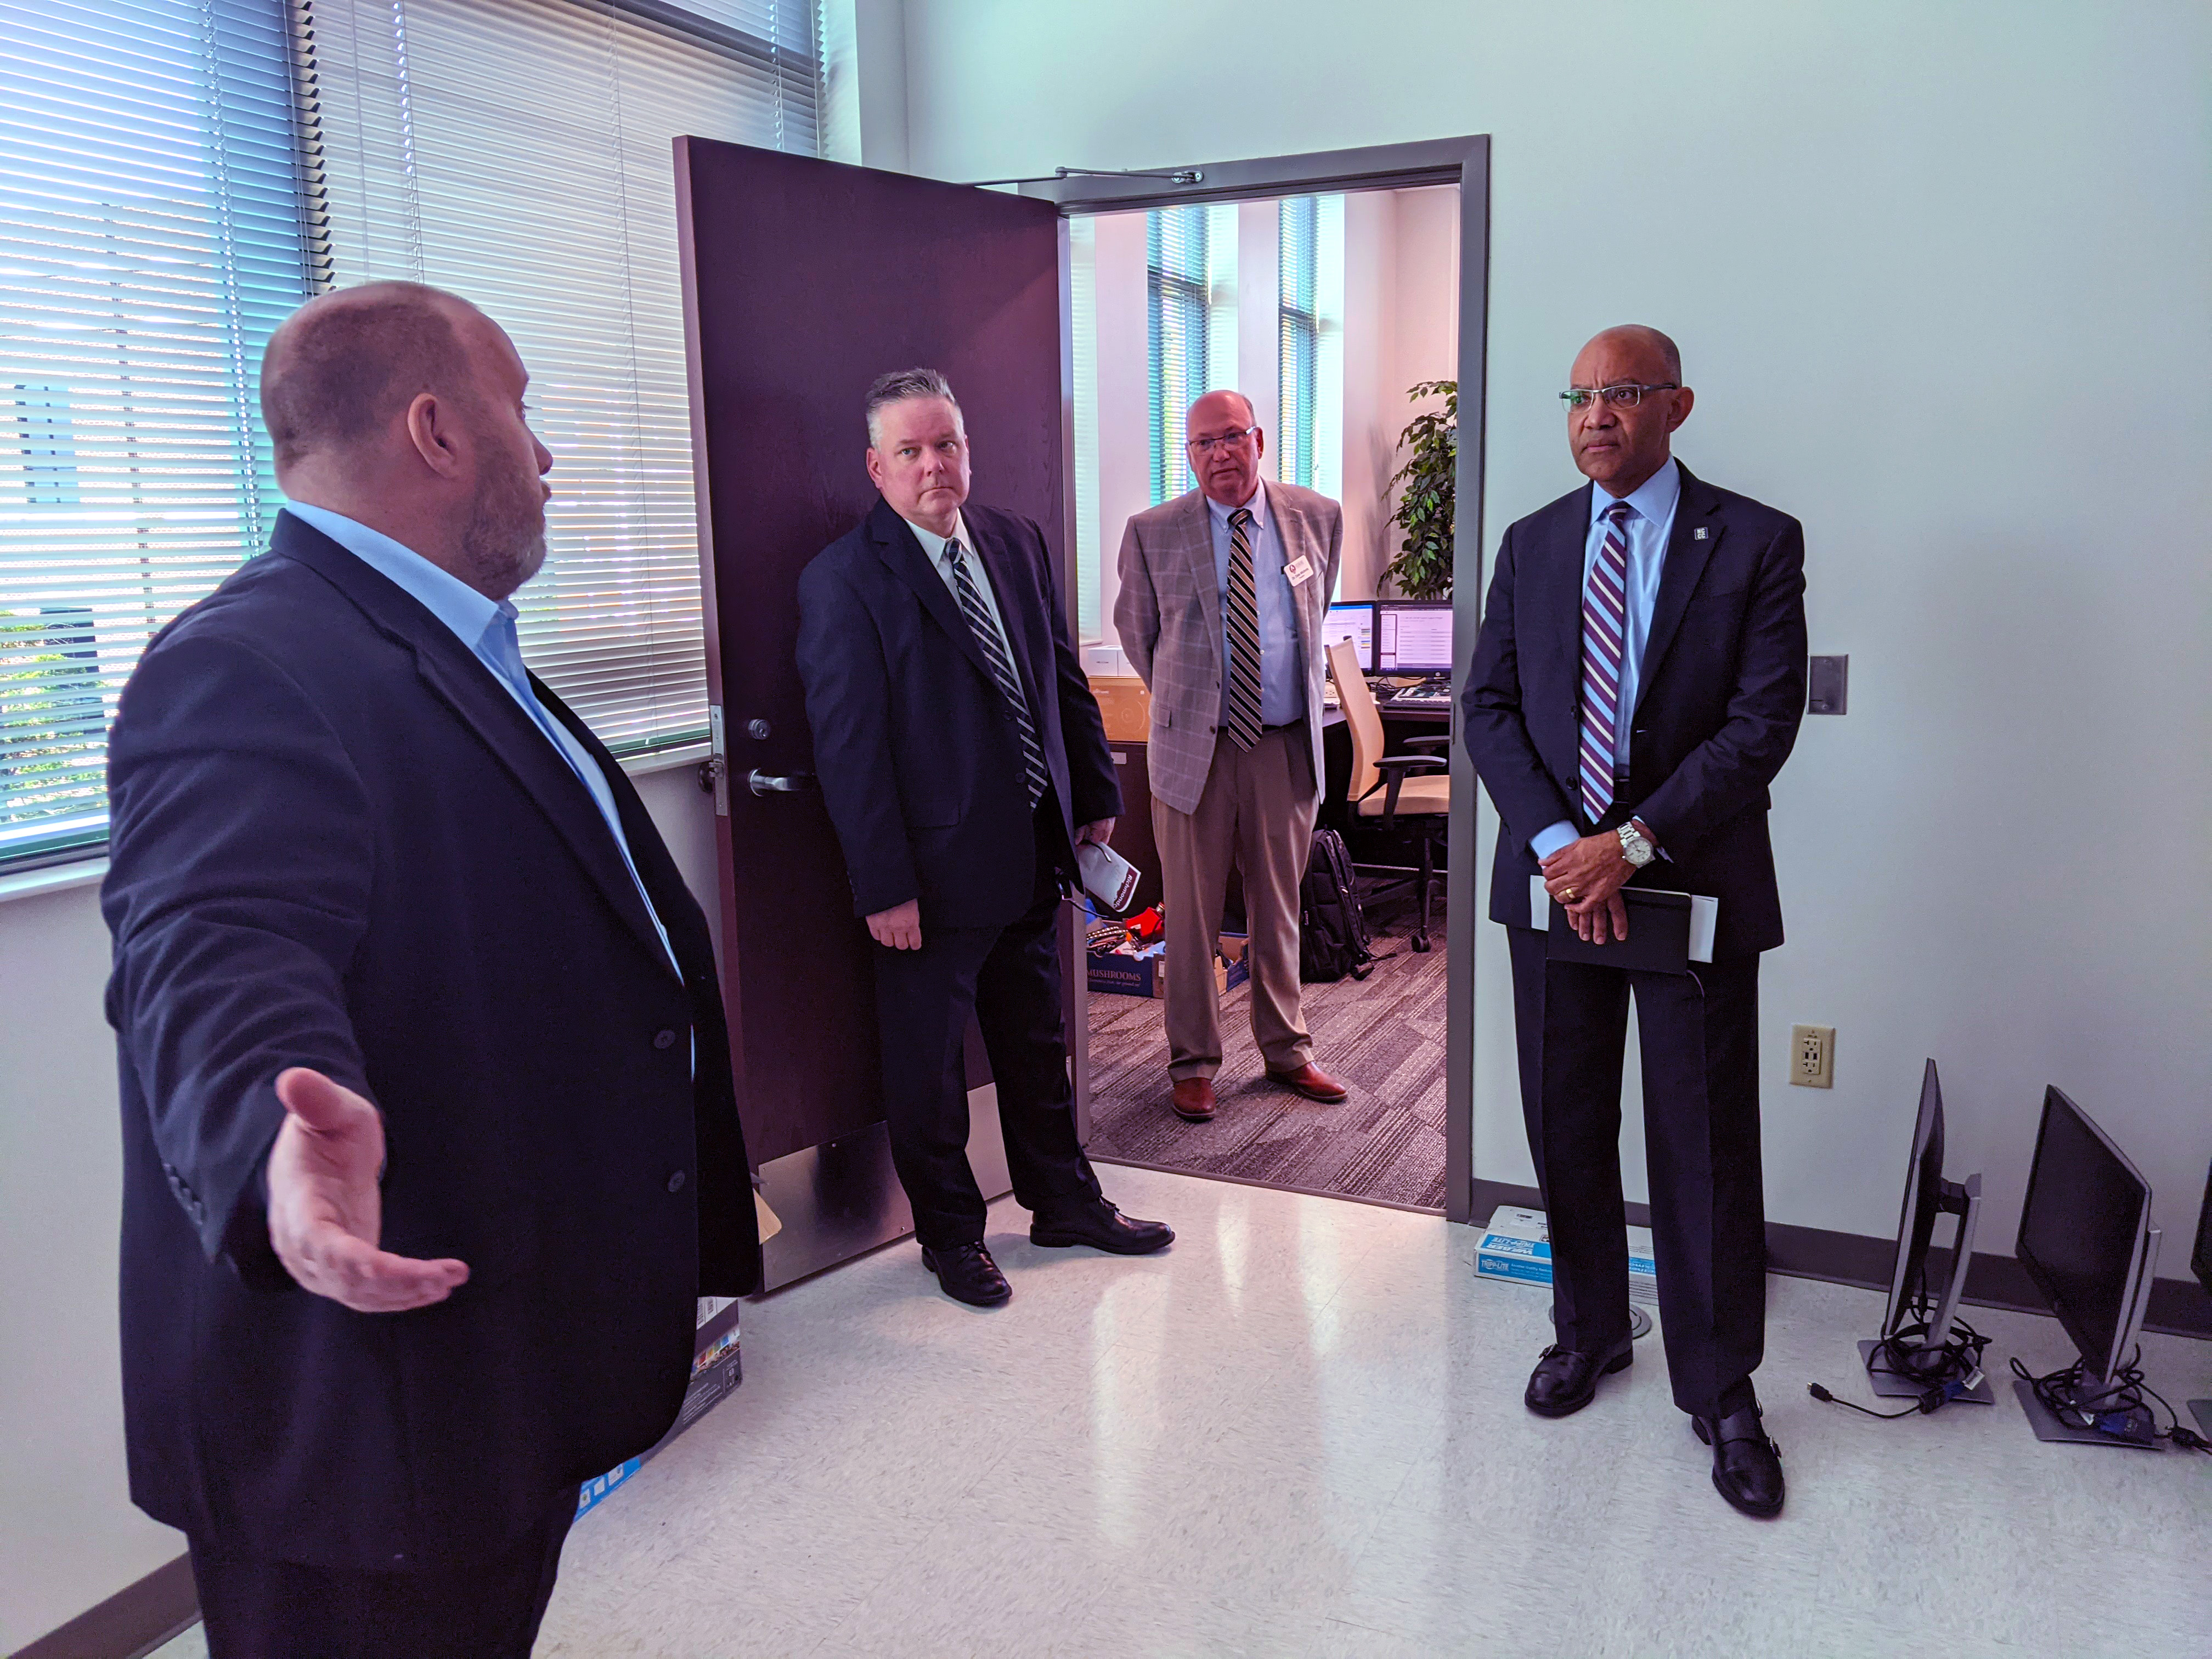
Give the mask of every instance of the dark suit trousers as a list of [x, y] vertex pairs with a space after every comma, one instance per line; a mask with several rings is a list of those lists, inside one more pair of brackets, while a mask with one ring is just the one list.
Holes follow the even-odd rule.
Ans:
[[[188, 1540], [210, 1659], [528, 1659], [554, 1586], [562, 1545], [576, 1511], [577, 1492], [564, 1488], [512, 1546], [488, 1560], [408, 1572], [374, 1572], [324, 1568], [228, 1555], [216, 1542], [196, 1536]], [[334, 1504], [346, 1501], [341, 1491], [331, 1495]]]
[[1102, 1192], [1077, 1137], [1066, 1046], [1057, 926], [1061, 897], [1053, 842], [1060, 840], [1056, 801], [1049, 790], [1038, 807], [1037, 874], [1032, 905], [1020, 918], [1001, 927], [960, 927], [925, 916], [920, 950], [875, 949], [887, 1120], [895, 1166], [911, 1203], [918, 1242], [933, 1250], [983, 1239], [987, 1206], [967, 1156], [970, 1117], [967, 1097], [965, 1036], [971, 1014], [979, 1024], [992, 1067], [1010, 1176], [1017, 1200], [1034, 1212], [1049, 1214], [1094, 1200]]
[[1509, 927], [1524, 1115], [1548, 1221], [1558, 1342], [1574, 1350], [1599, 1353], [1628, 1340], [1630, 1325], [1625, 1215], [1619, 1151], [1628, 998], [1635, 996], [1642, 1066], [1650, 1207], [1663, 1337], [1674, 1401], [1686, 1413], [1723, 1415], [1753, 1402], [1751, 1376], [1763, 1357], [1765, 1271], [1757, 1048], [1757, 957], [1692, 965], [1690, 975], [1646, 973], [1547, 959], [1543, 933]]

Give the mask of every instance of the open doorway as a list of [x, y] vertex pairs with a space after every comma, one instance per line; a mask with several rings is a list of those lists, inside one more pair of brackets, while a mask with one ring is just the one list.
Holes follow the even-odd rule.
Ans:
[[[1341, 1104], [1320, 1104], [1267, 1080], [1251, 1033], [1251, 987], [1242, 978], [1242, 885], [1232, 871], [1220, 951], [1222, 1056], [1216, 1117], [1188, 1123], [1171, 1111], [1162, 976], [1140, 938], [1087, 963], [1087, 1142], [1093, 1158], [1440, 1212], [1454, 1207], [1452, 953], [1449, 951], [1451, 854], [1445, 812], [1384, 811], [1376, 756], [1449, 755], [1454, 674], [1473, 642], [1455, 638], [1450, 535], [1425, 562], [1405, 550], [1450, 511], [1407, 496], [1450, 489], [1459, 459], [1445, 432], [1462, 362], [1462, 189], [1455, 182], [1255, 192], [1222, 199], [1071, 212], [1068, 222], [1071, 598], [1088, 672], [1105, 708], [1126, 801], [1115, 846], [1146, 875], [1133, 907], [1141, 916], [1160, 898], [1148, 781], [1146, 697], [1115, 636], [1116, 556], [1128, 518], [1193, 489], [1183, 415], [1203, 392], [1231, 388], [1245, 395], [1267, 439], [1261, 477], [1313, 489], [1342, 504], [1342, 556], [1322, 641], [1342, 640], [1359, 684], [1348, 693], [1331, 678], [1323, 720], [1320, 827], [1338, 833], [1357, 872], [1375, 959], [1359, 975], [1306, 982], [1303, 1007], [1316, 1061], [1351, 1090]], [[1428, 800], [1441, 806], [1446, 774], [1433, 771]], [[1425, 447], [1407, 434], [1417, 422], [1434, 435]]]

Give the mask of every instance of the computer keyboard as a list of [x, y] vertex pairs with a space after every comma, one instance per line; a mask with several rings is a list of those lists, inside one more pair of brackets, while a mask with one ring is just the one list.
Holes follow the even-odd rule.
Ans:
[[1385, 707], [1414, 708], [1449, 708], [1453, 703], [1453, 692], [1449, 684], [1424, 684], [1401, 690], [1388, 699]]

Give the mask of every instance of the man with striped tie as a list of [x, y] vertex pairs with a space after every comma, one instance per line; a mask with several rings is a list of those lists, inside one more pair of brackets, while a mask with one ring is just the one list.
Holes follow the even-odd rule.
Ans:
[[[1768, 826], [1769, 785], [1790, 753], [1806, 702], [1803, 531], [1790, 516], [1698, 479], [1670, 456], [1671, 439], [1693, 406], [1674, 343], [1650, 327], [1602, 331], [1577, 356], [1565, 398], [1571, 451], [1589, 483], [1514, 524], [1503, 537], [1462, 709], [1468, 753], [1504, 821], [1493, 866], [1491, 918], [1509, 927], [1524, 1115], [1549, 1226], [1556, 1340], [1536, 1364], [1524, 1401], [1535, 1414], [1561, 1418], [1590, 1403], [1601, 1378], [1632, 1363], [1625, 1218], [1618, 1147], [1626, 1011], [1637, 1004], [1651, 1207], [1665, 1350], [1674, 1398], [1713, 1454], [1713, 1485], [1740, 1511], [1768, 1517], [1782, 1509], [1784, 1475], [1750, 1380], [1764, 1352], [1765, 1250], [1757, 1045], [1759, 957], [1784, 940]], [[1713, 960], [1671, 974], [1553, 958], [1532, 915], [1531, 880], [1538, 875], [1582, 938], [1601, 945], [1628, 937], [1621, 887], [1632, 884], [1717, 897]]]
[[1186, 1122], [1212, 1119], [1224, 1049], [1212, 962], [1231, 863], [1240, 871], [1245, 902], [1252, 1031], [1268, 1079], [1323, 1104], [1345, 1101], [1348, 1091], [1315, 1064], [1303, 1014], [1299, 964], [1300, 887], [1307, 868], [1322, 782], [1322, 617], [1336, 583], [1342, 544], [1341, 507], [1317, 491], [1261, 478], [1266, 438], [1243, 393], [1209, 392], [1188, 410], [1186, 450], [1198, 488], [1129, 519], [1121, 550], [1115, 620], [1120, 642], [1151, 692], [1148, 772], [1165, 904], [1170, 1106]]
[[1012, 1289], [985, 1245], [986, 1201], [969, 1163], [964, 1040], [971, 1013], [980, 1024], [991, 1063], [1014, 1196], [1033, 1213], [1032, 1243], [1137, 1255], [1163, 1249], [1174, 1237], [1164, 1224], [1126, 1218], [1104, 1197], [1075, 1133], [1055, 924], [1079, 842], [1108, 841], [1121, 799], [1099, 712], [1073, 647], [1052, 561], [1039, 527], [1028, 519], [967, 503], [971, 469], [965, 425], [949, 385], [937, 371], [919, 368], [880, 377], [866, 397], [867, 471], [883, 497], [863, 522], [816, 557], [800, 575], [798, 653], [819, 781], [874, 950], [886, 1115], [895, 1166], [910, 1200], [924, 1263], [953, 1298], [985, 1308], [1006, 1302]]

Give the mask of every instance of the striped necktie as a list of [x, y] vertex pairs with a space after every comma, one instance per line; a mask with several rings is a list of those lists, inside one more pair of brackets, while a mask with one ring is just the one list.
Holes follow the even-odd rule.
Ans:
[[1033, 807], [1041, 798], [1049, 779], [1030, 712], [1001, 631], [984, 602], [969, 568], [966, 550], [956, 538], [946, 543], [946, 555], [954, 573], [956, 598], [994, 679], [1016, 720], [1021, 742], [1028, 804]]
[[1626, 639], [1626, 601], [1627, 562], [1626, 521], [1631, 510], [1626, 501], [1615, 501], [1605, 510], [1605, 536], [1583, 591], [1582, 704], [1579, 762], [1581, 803], [1586, 822], [1594, 829], [1613, 802], [1620, 674]]
[[1258, 626], [1253, 556], [1249, 537], [1252, 513], [1241, 507], [1229, 515], [1232, 546], [1229, 561], [1225, 619], [1230, 659], [1226, 730], [1239, 747], [1249, 751], [1255, 746], [1262, 733], [1261, 696], [1261, 650]]

